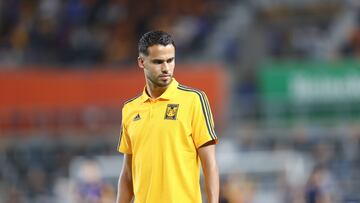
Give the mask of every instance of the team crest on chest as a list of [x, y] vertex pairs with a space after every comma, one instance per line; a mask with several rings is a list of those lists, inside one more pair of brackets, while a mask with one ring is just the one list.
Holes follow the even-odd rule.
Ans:
[[179, 104], [168, 104], [166, 110], [164, 119], [169, 120], [176, 120], [177, 116], [178, 108], [179, 108]]

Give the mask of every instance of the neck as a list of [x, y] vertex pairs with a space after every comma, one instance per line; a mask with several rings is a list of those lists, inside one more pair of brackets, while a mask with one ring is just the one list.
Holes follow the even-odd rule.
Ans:
[[162, 87], [161, 87], [154, 84], [150, 81], [145, 82], [147, 83], [146, 86], [146, 90], [149, 96], [154, 99], [157, 98], [163, 94], [169, 86], [170, 85]]

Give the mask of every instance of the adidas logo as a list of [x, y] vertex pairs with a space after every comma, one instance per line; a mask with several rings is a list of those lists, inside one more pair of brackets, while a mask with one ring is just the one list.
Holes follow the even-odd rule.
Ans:
[[133, 121], [136, 121], [141, 119], [140, 115], [138, 114], [134, 117]]

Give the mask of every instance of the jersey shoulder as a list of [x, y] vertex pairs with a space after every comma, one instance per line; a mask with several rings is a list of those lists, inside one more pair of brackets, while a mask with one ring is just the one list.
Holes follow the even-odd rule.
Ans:
[[179, 84], [177, 88], [180, 92], [181, 94], [185, 94], [186, 96], [193, 97], [203, 97], [205, 96], [205, 92], [199, 89], [183, 85]]
[[124, 109], [127, 108], [131, 108], [135, 106], [139, 103], [140, 99], [140, 98], [142, 94], [138, 94], [138, 95], [127, 100], [123, 103], [123, 107]]

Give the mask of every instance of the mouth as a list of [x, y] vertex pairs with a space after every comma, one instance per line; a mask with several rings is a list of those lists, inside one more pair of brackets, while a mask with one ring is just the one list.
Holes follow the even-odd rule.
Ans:
[[167, 79], [171, 77], [171, 75], [160, 75], [159, 77], [162, 79]]

